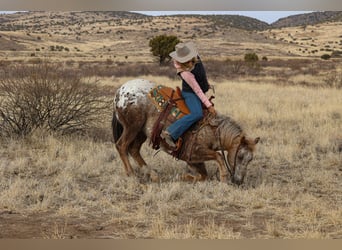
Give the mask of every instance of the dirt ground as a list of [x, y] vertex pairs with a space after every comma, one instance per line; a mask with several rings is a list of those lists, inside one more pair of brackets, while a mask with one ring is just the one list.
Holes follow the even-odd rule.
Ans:
[[[140, 237], [135, 235], [131, 228], [138, 227], [142, 232], [150, 229], [148, 223], [141, 223], [137, 224], [133, 221], [128, 221], [124, 223], [121, 221], [116, 221], [108, 215], [104, 215], [100, 217], [96, 217], [90, 214], [83, 218], [58, 216], [52, 212], [47, 212], [24, 214], [4, 210], [0, 212], [0, 238], [3, 239], [123, 239], [136, 239], [137, 237], [143, 239], [153, 238], [147, 235]], [[247, 230], [239, 225], [245, 220], [236, 214], [235, 219], [229, 220], [229, 227], [233, 227], [233, 231], [240, 231], [243, 238], [253, 237], [258, 234], [262, 235], [265, 228], [262, 223], [272, 214], [259, 213], [255, 213], [251, 216], [253, 217], [254, 230]], [[188, 211], [188, 214], [184, 214], [179, 219], [179, 223], [185, 223], [189, 214], [192, 214], [199, 223], [206, 223], [207, 217], [198, 213], [201, 211], [192, 211]], [[239, 208], [232, 208], [232, 214], [237, 211]], [[216, 220], [223, 220], [218, 213]]]

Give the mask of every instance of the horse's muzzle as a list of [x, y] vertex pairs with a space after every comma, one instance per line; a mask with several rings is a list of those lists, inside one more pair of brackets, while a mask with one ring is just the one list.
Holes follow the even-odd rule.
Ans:
[[232, 183], [238, 185], [238, 186], [242, 184], [244, 179], [244, 178], [239, 179], [235, 178], [234, 177], [233, 175], [231, 178]]

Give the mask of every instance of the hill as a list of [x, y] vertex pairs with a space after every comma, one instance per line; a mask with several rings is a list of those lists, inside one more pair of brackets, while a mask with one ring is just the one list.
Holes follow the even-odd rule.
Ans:
[[304, 14], [294, 15], [279, 19], [279, 20], [275, 22], [270, 25], [274, 28], [291, 27], [307, 25], [314, 25], [326, 22], [333, 22], [342, 21], [342, 11], [325, 11], [321, 12], [315, 12]]
[[136, 61], [152, 61], [148, 44], [149, 39], [159, 34], [174, 34], [182, 40], [196, 40], [204, 54], [210, 57], [221, 57], [239, 55], [246, 49], [240, 44], [247, 43], [259, 43], [263, 44], [267, 42], [264, 36], [250, 30], [242, 29], [242, 23], [246, 23], [249, 29], [260, 29], [266, 25], [259, 21], [249, 18], [241, 18], [240, 29], [224, 23], [229, 22], [237, 26], [239, 22], [237, 17], [199, 16], [172, 16], [152, 17], [136, 13], [124, 12], [26, 12], [0, 16], [1, 20], [0, 34], [4, 42], [14, 44], [9, 52], [7, 45], [3, 50], [8, 58], [34, 56], [79, 58], [91, 60], [102, 58], [105, 60], [126, 61], [132, 58]]
[[[245, 16], [239, 15], [193, 15], [191, 16], [197, 17], [201, 17], [207, 20], [220, 28], [223, 28], [228, 26], [234, 28], [245, 30], [253, 31], [264, 30], [270, 28], [271, 26], [265, 22], [261, 21], [257, 19]], [[176, 15], [179, 17], [185, 18], [192, 15]]]
[[[56, 12], [39, 11], [35, 12], [23, 12], [4, 15], [0, 15], [0, 54], [2, 59], [22, 61], [43, 58], [60, 61], [106, 61], [115, 63], [130, 62], [152, 62], [156, 59], [151, 56], [148, 42], [152, 37], [162, 34], [168, 34], [175, 35], [184, 41], [193, 40], [197, 43], [202, 54], [209, 58], [219, 59], [236, 58], [242, 59], [245, 53], [254, 52], [261, 56], [274, 57], [294, 57], [311, 56], [318, 57], [325, 53], [331, 53], [336, 50], [342, 50], [341, 39], [337, 33], [332, 31], [341, 30], [342, 22], [338, 21], [339, 12], [310, 13], [304, 15], [288, 17], [286, 22], [288, 26], [284, 27], [280, 21], [271, 25], [252, 18], [234, 15], [207, 15], [149, 16], [132, 12], [112, 11], [98, 12], [94, 11], [80, 12]], [[315, 20], [323, 20], [323, 16], [335, 21], [310, 25]], [[298, 20], [307, 20], [305, 29], [301, 26], [293, 26]], [[310, 18], [313, 14], [317, 18]], [[275, 28], [278, 24], [282, 28]]]

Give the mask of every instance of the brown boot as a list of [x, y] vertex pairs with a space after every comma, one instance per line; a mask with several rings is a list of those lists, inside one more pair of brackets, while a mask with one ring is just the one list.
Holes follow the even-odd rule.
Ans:
[[172, 148], [176, 148], [176, 145], [169, 132], [165, 130], [163, 130], [161, 134], [161, 138], [164, 139], [167, 144]]

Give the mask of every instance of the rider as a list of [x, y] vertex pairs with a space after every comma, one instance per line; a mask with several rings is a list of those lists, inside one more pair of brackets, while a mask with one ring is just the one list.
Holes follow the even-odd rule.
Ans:
[[176, 121], [167, 128], [161, 132], [161, 136], [170, 147], [174, 148], [176, 147], [175, 142], [184, 132], [196, 122], [203, 118], [202, 104], [207, 108], [210, 113], [217, 115], [213, 105], [209, 100], [205, 94], [210, 87], [206, 75], [205, 69], [203, 65], [193, 42], [189, 42], [185, 43], [178, 43], [175, 48], [175, 50], [169, 54], [173, 59], [173, 64], [176, 69], [178, 74], [182, 80], [182, 96], [184, 100], [191, 113]]

